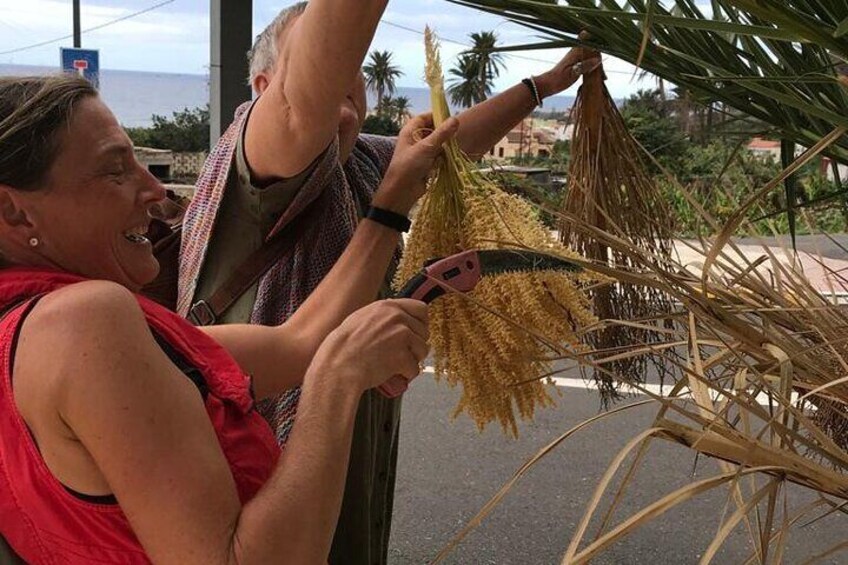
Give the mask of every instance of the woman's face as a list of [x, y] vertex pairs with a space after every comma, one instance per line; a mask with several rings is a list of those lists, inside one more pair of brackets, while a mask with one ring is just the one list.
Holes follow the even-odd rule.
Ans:
[[48, 174], [41, 190], [23, 193], [22, 208], [26, 214], [32, 231], [40, 242], [31, 250], [50, 265], [91, 278], [111, 280], [135, 290], [153, 280], [158, 273], [159, 265], [152, 253], [151, 243], [144, 236], [151, 222], [147, 211], [165, 196], [164, 188], [134, 157], [132, 143], [111, 112], [99, 98], [89, 97], [77, 103], [67, 128], [59, 135], [60, 151]]

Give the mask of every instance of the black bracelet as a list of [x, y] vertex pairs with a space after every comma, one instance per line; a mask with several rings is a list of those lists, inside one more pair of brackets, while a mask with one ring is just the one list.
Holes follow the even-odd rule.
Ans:
[[530, 90], [535, 102], [538, 107], [543, 107], [543, 101], [541, 97], [537, 86], [533, 77], [529, 77], [520, 81]]
[[408, 232], [411, 226], [411, 222], [409, 218], [401, 214], [373, 206], [368, 206], [364, 217], [373, 221], [402, 233]]

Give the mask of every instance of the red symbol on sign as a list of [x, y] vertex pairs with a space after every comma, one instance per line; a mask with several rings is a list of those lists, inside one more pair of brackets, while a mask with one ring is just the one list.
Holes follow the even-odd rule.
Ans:
[[89, 65], [88, 61], [84, 60], [73, 60], [73, 66], [81, 77], [85, 77], [85, 70], [88, 69]]

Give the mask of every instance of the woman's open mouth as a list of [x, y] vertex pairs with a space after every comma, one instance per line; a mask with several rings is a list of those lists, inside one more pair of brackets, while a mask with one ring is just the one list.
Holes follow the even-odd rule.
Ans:
[[131, 243], [136, 244], [149, 244], [150, 240], [145, 235], [148, 231], [149, 226], [145, 222], [145, 224], [137, 226], [127, 231], [122, 234], [125, 239]]

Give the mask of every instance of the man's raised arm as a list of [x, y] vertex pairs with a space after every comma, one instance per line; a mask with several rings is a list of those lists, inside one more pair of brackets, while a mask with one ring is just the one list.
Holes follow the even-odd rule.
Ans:
[[388, 0], [310, 0], [303, 13], [295, 18], [281, 31], [277, 39], [278, 55], [274, 69], [265, 69], [267, 86], [259, 89], [261, 94], [248, 121], [245, 137], [245, 151], [254, 180], [260, 184], [295, 176], [307, 168], [330, 144], [338, 132], [342, 104], [355, 106], [351, 110], [361, 110], [350, 94], [359, 77], [360, 69]]

